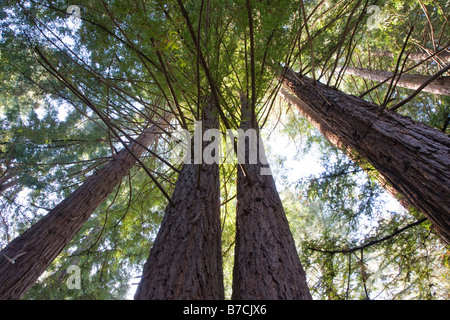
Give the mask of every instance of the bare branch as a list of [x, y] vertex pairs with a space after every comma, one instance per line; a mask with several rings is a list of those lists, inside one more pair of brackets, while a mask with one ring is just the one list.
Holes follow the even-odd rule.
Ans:
[[387, 240], [391, 239], [401, 233], [408, 229], [417, 226], [428, 220], [425, 218], [423, 218], [402, 228], [397, 230], [391, 234], [380, 239], [374, 240], [360, 246], [352, 248], [347, 249], [331, 250], [325, 250], [309, 247], [310, 250], [329, 254], [344, 253], [351, 253], [357, 251], [362, 250], [366, 248], [377, 244]]

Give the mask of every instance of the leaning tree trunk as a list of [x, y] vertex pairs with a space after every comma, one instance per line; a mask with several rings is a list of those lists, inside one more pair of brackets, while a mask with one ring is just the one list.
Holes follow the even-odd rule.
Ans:
[[[349, 75], [353, 75], [376, 81], [381, 82], [393, 76], [394, 72], [374, 70], [362, 68], [346, 67], [344, 70], [345, 73]], [[442, 95], [450, 96], [450, 76], [444, 76], [434, 80], [421, 90], [424, 91]], [[415, 90], [419, 88], [430, 76], [423, 75], [407, 74], [402, 74], [397, 82], [397, 86], [404, 88]], [[337, 67], [336, 70], [340, 71], [342, 67]]]
[[[325, 127], [321, 127], [315, 119], [316, 118], [312, 118], [310, 114], [305, 114], [302, 110], [301, 104], [302, 106], [303, 102], [298, 97], [293, 95], [290, 90], [284, 87], [281, 87], [279, 93], [280, 97], [285, 100], [288, 104], [296, 106], [300, 111], [315, 127], [319, 129], [324, 136], [333, 143], [328, 137], [333, 134], [331, 132], [327, 131]], [[399, 202], [403, 207], [409, 211], [413, 210], [417, 210], [398, 190], [394, 188], [388, 183], [384, 177], [379, 175], [376, 177], [378, 183], [382, 188]], [[362, 158], [359, 154], [355, 153], [347, 153], [347, 156], [364, 170], [372, 166], [366, 159]]]
[[[181, 171], [171, 198], [172, 202], [167, 206], [164, 217], [148, 259], [143, 268], [143, 274], [135, 295], [136, 300], [165, 300], [169, 299], [184, 300], [224, 299], [223, 273], [222, 268], [220, 208], [219, 168], [217, 163], [203, 164], [183, 164]], [[205, 120], [202, 124], [203, 128], [218, 128], [218, 121], [211, 111], [212, 104], [208, 101], [205, 113]]]
[[133, 143], [129, 147], [134, 156], [125, 148], [118, 153], [101, 169], [90, 177], [79, 187], [39, 221], [7, 245], [0, 253], [0, 299], [20, 299], [51, 263], [68, 244], [95, 210], [114, 189], [134, 165], [136, 161], [135, 156], [139, 157], [150, 144], [158, 137], [163, 127], [167, 126], [167, 122], [165, 121], [150, 127]]
[[[410, 53], [408, 57], [408, 58], [412, 60], [419, 61], [427, 59], [430, 55], [430, 54], [422, 52], [418, 52], [414, 53]], [[447, 64], [450, 63], [450, 52], [446, 51], [444, 51], [434, 57], [436, 58], [434, 59], [438, 59]], [[382, 56], [396, 58], [395, 54], [389, 51], [375, 51], [370, 53], [376, 56]]]
[[390, 110], [385, 110], [380, 114], [380, 107], [317, 82], [314, 85], [312, 80], [295, 73], [287, 68], [283, 82], [284, 86], [295, 94], [298, 99], [292, 102], [300, 111], [329, 141], [348, 154], [357, 153], [370, 162], [390, 185], [398, 191], [410, 203], [428, 218], [444, 243], [450, 244], [450, 138], [445, 134], [424, 124], [415, 122], [408, 118]]
[[[245, 176], [242, 170], [238, 169], [237, 186], [237, 199], [236, 236], [233, 278], [233, 286], [232, 299], [243, 299], [247, 300], [260, 299], [291, 299], [312, 299], [306, 281], [305, 273], [302, 267], [282, 204], [264, 154], [264, 148], [257, 129], [257, 136], [256, 143], [260, 149], [260, 156], [256, 164], [249, 164], [249, 151], [245, 153], [245, 165], [248, 176]], [[241, 97], [242, 116], [241, 129], [251, 129], [251, 114], [245, 98]], [[246, 150], [250, 144], [246, 141]], [[250, 148], [254, 153], [256, 148]]]

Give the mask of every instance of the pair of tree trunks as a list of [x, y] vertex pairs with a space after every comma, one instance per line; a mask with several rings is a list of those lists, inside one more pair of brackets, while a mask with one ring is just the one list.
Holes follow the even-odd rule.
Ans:
[[[144, 268], [142, 279], [135, 295], [135, 299], [224, 299], [221, 245], [220, 201], [219, 169], [217, 164], [184, 164], [153, 247]], [[255, 165], [248, 165], [250, 177], [253, 183], [249, 184], [249, 179], [240, 171], [238, 175], [238, 200], [236, 253], [237, 257], [234, 270], [233, 299], [311, 299], [305, 277], [285, 215], [272, 176], [260, 176], [261, 162]], [[57, 256], [69, 243], [94, 211], [114, 189], [134, 164], [136, 160], [157, 136], [161, 128], [153, 126], [128, 147], [132, 153], [125, 149], [120, 152], [99, 171], [90, 177], [76, 190], [45, 216], [0, 252], [0, 299], [20, 299]], [[204, 128], [218, 128], [218, 119], [214, 116], [210, 102], [205, 110]], [[248, 114], [247, 104], [243, 103], [243, 114]], [[249, 122], [243, 121], [243, 128], [249, 128]]]
[[159, 136], [168, 125], [167, 120], [162, 120], [156, 124], [149, 127], [133, 142], [128, 146], [132, 153], [126, 149], [122, 149], [101, 169], [88, 178], [85, 182], [40, 220], [8, 244], [0, 253], [0, 299], [20, 299], [59, 254], [69, 243], [94, 211], [119, 184], [123, 178], [136, 163], [136, 157], [139, 158], [142, 154]]
[[299, 110], [330, 142], [342, 150], [352, 158], [358, 155], [367, 160], [381, 175], [383, 180], [393, 188], [405, 199], [403, 203], [412, 205], [425, 215], [432, 224], [433, 228], [445, 244], [450, 244], [450, 138], [444, 133], [421, 123], [417, 123], [408, 118], [390, 110], [380, 110], [379, 106], [347, 94], [298, 74], [286, 68], [282, 78], [285, 98]]
[[[385, 182], [404, 197], [403, 204], [411, 204], [425, 214], [445, 244], [450, 243], [450, 206], [449, 202], [450, 186], [448, 171], [450, 167], [450, 143], [448, 135], [389, 110], [382, 111], [378, 106], [295, 74], [292, 70], [287, 70], [282, 84], [297, 95], [291, 100], [308, 119], [335, 145], [354, 158], [357, 153], [370, 162], [379, 172]], [[233, 274], [233, 290], [232, 299], [311, 299], [304, 272], [300, 262], [284, 211], [272, 176], [267, 174], [267, 166], [264, 157], [255, 164], [248, 164], [248, 152], [246, 152], [246, 173], [238, 169], [235, 259]], [[202, 237], [194, 236], [197, 220], [205, 216], [205, 208], [189, 201], [189, 207], [199, 207], [198, 216], [192, 210], [184, 211], [180, 199], [190, 199], [177, 193], [184, 192], [195, 195], [193, 188], [195, 172], [191, 164], [189, 169], [183, 170], [174, 193], [174, 198], [178, 208], [169, 206], [160, 233], [144, 270], [143, 279], [135, 297], [140, 299], [193, 298], [223, 298], [223, 291], [214, 288], [221, 280], [220, 272], [206, 267], [219, 265], [217, 256], [204, 256], [187, 250], [200, 244]], [[259, 130], [251, 125], [256, 122], [245, 98], [241, 97], [242, 117], [241, 128]], [[201, 279], [200, 274], [211, 281], [208, 289], [201, 290], [206, 281]], [[217, 232], [217, 228], [210, 224], [210, 233]], [[258, 148], [263, 147], [258, 133]], [[218, 246], [214, 242], [207, 252]], [[210, 270], [210, 274], [202, 273], [198, 270]], [[205, 177], [215, 177], [209, 173], [205, 173]], [[205, 260], [198, 264], [198, 256]], [[190, 270], [191, 275], [187, 275], [185, 270]], [[201, 172], [198, 181], [203, 180]], [[172, 268], [167, 271], [168, 263]]]
[[[172, 196], [173, 205], [168, 205], [158, 234], [143, 271], [143, 275], [134, 299], [224, 299], [221, 247], [219, 168], [217, 164], [184, 164]], [[283, 208], [271, 175], [260, 175], [262, 163], [252, 164], [245, 163], [249, 177], [244, 176], [243, 170], [238, 169], [237, 186], [237, 205], [235, 261], [233, 275], [233, 290], [232, 299], [311, 299], [305, 276]], [[217, 118], [212, 120], [211, 102], [204, 118], [204, 128], [218, 128]], [[243, 99], [243, 116], [247, 117], [252, 113]], [[242, 121], [242, 129], [250, 129], [251, 119]], [[246, 157], [248, 161], [248, 151]]]

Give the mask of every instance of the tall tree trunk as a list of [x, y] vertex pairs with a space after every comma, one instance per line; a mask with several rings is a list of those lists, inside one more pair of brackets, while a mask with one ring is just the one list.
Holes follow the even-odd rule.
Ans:
[[[167, 206], [164, 217], [148, 259], [143, 268], [143, 274], [135, 295], [135, 299], [142, 300], [161, 300], [174, 299], [178, 300], [193, 299], [224, 299], [224, 294], [221, 245], [219, 168], [217, 163], [203, 164], [183, 164], [179, 177], [172, 195], [172, 203]], [[218, 128], [218, 121], [212, 112], [212, 103], [208, 102], [204, 114], [203, 129], [210, 128]]]
[[[321, 129], [317, 121], [308, 114], [304, 113], [301, 106], [304, 103], [298, 97], [293, 95], [287, 88], [281, 86], [279, 93], [280, 97], [284, 99], [288, 103], [297, 107], [304, 116], [331, 142], [334, 144], [327, 136], [333, 134], [325, 131], [325, 128]], [[408, 200], [387, 182], [383, 176], [377, 176], [377, 181], [380, 186], [388, 193], [398, 201], [403, 207], [409, 211], [412, 210], [417, 210]], [[364, 170], [372, 166], [367, 160], [363, 158], [357, 153], [347, 153], [346, 155], [353, 161], [357, 164]]]
[[[412, 60], [419, 61], [424, 60], [430, 56], [428, 53], [418, 52], [414, 53], [410, 53], [408, 57], [408, 58]], [[446, 64], [450, 63], [450, 52], [446, 51], [444, 51], [439, 54], [435, 57], [441, 60]], [[387, 51], [375, 51], [370, 53], [376, 56], [380, 56], [396, 58], [396, 57], [393, 52]]]
[[[249, 152], [245, 153], [245, 164], [249, 177], [244, 176], [243, 171], [238, 169], [237, 186], [237, 206], [235, 256], [233, 275], [233, 286], [232, 299], [292, 299], [312, 299], [306, 281], [306, 277], [300, 261], [284, 210], [272, 176], [265, 171], [270, 170], [266, 161], [262, 142], [257, 129], [257, 144], [261, 149], [259, 158], [256, 164], [249, 164]], [[241, 97], [242, 111], [241, 129], [251, 129], [251, 114], [245, 98]], [[248, 149], [248, 141], [245, 148]]]
[[[90, 177], [79, 187], [39, 221], [7, 245], [0, 253], [0, 299], [20, 299], [29, 288], [47, 268], [58, 255], [69, 243], [94, 211], [115, 188], [134, 165], [136, 160], [128, 150], [124, 149], [118, 153], [101, 169]], [[135, 142], [130, 144], [130, 149], [135, 156], [140, 157], [144, 150], [161, 134], [161, 128], [167, 126], [167, 122], [162, 120], [160, 124], [149, 127]]]
[[[393, 72], [373, 70], [369, 69], [361, 68], [346, 67], [344, 70], [345, 73], [349, 75], [353, 75], [380, 82], [385, 80], [393, 76]], [[397, 82], [397, 86], [409, 89], [415, 90], [419, 88], [430, 76], [423, 75], [407, 74], [402, 74]], [[424, 91], [442, 95], [450, 96], [450, 76], [445, 76], [436, 79], [426, 86], [423, 90]], [[337, 67], [336, 70], [340, 71], [342, 67]]]
[[421, 123], [416, 123], [409, 118], [396, 113], [390, 110], [386, 110], [380, 114], [380, 107], [317, 82], [314, 86], [312, 80], [299, 75], [288, 69], [283, 81], [284, 86], [295, 94], [298, 99], [292, 102], [300, 111], [329, 141], [348, 154], [357, 153], [371, 163], [391, 186], [404, 196], [406, 200], [414, 206], [428, 218], [444, 243], [450, 244], [450, 178], [449, 174], [450, 164], [450, 139], [446, 134]]

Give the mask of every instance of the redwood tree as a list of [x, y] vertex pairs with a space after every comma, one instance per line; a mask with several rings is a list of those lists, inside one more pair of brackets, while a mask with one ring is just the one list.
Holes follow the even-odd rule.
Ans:
[[[135, 295], [135, 299], [142, 300], [191, 299], [224, 299], [221, 244], [220, 201], [219, 167], [217, 163], [207, 164], [203, 162], [202, 164], [184, 163], [170, 201], [166, 209], [163, 220], [147, 261], [144, 266], [142, 277]], [[208, 103], [208, 107], [204, 114], [203, 129], [210, 128], [218, 128], [218, 119], [214, 117], [211, 111], [212, 104]]]
[[[374, 70], [363, 68], [346, 67], [344, 70], [345, 74], [352, 75], [363, 77], [363, 78], [380, 82], [392, 77], [395, 73], [387, 71]], [[430, 77], [426, 75], [410, 74], [402, 74], [398, 80], [397, 86], [409, 89], [416, 90]], [[444, 76], [436, 79], [426, 86], [423, 91], [444, 95], [450, 96], [450, 76]], [[342, 67], [338, 67], [335, 71], [339, 71]]]
[[[236, 243], [235, 248], [235, 259], [233, 273], [233, 286], [232, 299], [312, 299], [306, 281], [306, 276], [300, 261], [284, 210], [272, 175], [268, 174], [269, 167], [266, 163], [261, 139], [258, 131], [257, 145], [261, 150], [256, 164], [249, 163], [250, 142], [246, 141], [246, 149], [249, 149], [245, 154], [245, 165], [248, 176], [242, 170], [238, 170], [237, 183]], [[252, 128], [252, 122], [256, 124], [256, 120], [252, 114], [245, 98], [241, 98], [242, 112], [241, 128], [245, 130]]]
[[[426, 59], [430, 56], [430, 54], [422, 52], [413, 52], [407, 57], [410, 59], [417, 61], [425, 60]], [[441, 60], [445, 63], [450, 63], [450, 52], [446, 51], [443, 51], [436, 56], [437, 59]], [[372, 55], [378, 56], [382, 56], [387, 57], [396, 58], [395, 54], [393, 52], [387, 51], [375, 51], [370, 53], [374, 54]]]
[[151, 126], [142, 133], [136, 141], [118, 153], [101, 169], [91, 176], [79, 187], [39, 221], [28, 229], [22, 234], [9, 243], [0, 253], [0, 299], [20, 299], [59, 254], [69, 243], [94, 211], [119, 184], [123, 178], [136, 163], [136, 157], [140, 157], [145, 150], [158, 136], [163, 128], [167, 126], [166, 119], [158, 124]]
[[450, 244], [450, 178], [448, 173], [450, 166], [450, 139], [446, 134], [424, 124], [416, 122], [391, 110], [383, 110], [375, 104], [347, 94], [298, 74], [286, 68], [286, 72], [283, 81], [284, 86], [295, 94], [298, 99], [291, 100], [305, 117], [332, 143], [348, 154], [357, 153], [370, 162], [390, 185], [398, 191], [410, 203], [426, 216], [431, 222], [433, 227], [445, 243]]

